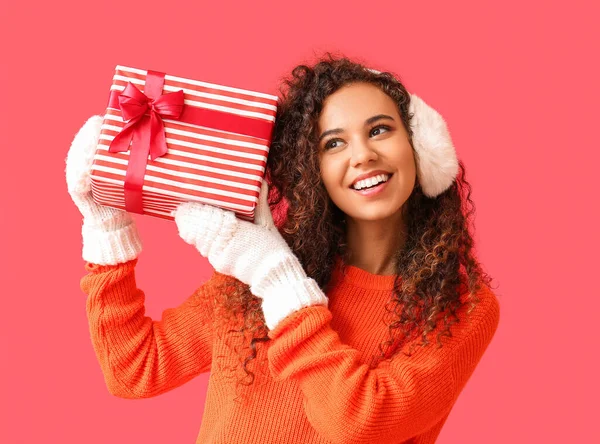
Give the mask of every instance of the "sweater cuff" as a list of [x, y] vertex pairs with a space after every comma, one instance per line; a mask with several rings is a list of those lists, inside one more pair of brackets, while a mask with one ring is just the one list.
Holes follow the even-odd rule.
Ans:
[[267, 327], [272, 330], [285, 318], [289, 315], [305, 307], [316, 305], [328, 306], [328, 298], [320, 288], [315, 280], [311, 278], [308, 278], [290, 283], [267, 287], [263, 293], [262, 302], [262, 308]]
[[82, 252], [82, 256], [85, 261], [100, 265], [114, 265], [127, 262], [137, 257], [140, 253], [142, 249], [142, 243], [135, 222], [129, 224], [116, 230], [106, 231], [88, 224], [84, 222], [82, 229], [83, 247]]

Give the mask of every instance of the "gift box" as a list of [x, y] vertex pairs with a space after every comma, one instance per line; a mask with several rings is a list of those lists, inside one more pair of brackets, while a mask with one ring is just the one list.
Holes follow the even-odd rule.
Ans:
[[173, 220], [170, 213], [182, 202], [195, 201], [234, 211], [239, 218], [253, 221], [269, 150], [278, 102], [277, 96], [264, 93], [174, 76], [155, 71], [116, 66], [98, 145], [94, 156], [91, 174], [92, 196], [96, 203], [128, 211]]

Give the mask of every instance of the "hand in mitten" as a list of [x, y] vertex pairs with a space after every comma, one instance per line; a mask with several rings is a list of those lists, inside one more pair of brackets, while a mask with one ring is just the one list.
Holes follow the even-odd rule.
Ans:
[[92, 116], [80, 129], [74, 138], [67, 155], [65, 172], [68, 191], [73, 201], [83, 216], [82, 235], [83, 245], [82, 254], [83, 260], [100, 265], [123, 263], [133, 259], [138, 256], [142, 248], [142, 244], [132, 215], [122, 210], [100, 205], [94, 202], [91, 193], [91, 172], [94, 154], [98, 143], [103, 118], [99, 116]]
[[187, 202], [179, 205], [173, 213], [180, 235], [186, 242], [194, 246], [211, 264], [218, 272], [233, 276], [249, 286], [254, 295], [263, 299], [262, 306], [267, 326], [271, 329], [290, 313], [307, 306], [319, 304], [327, 305], [328, 299], [313, 279], [308, 278], [302, 266], [276, 228], [267, 202], [268, 184], [263, 179], [254, 223], [238, 219], [233, 212], [196, 202]]

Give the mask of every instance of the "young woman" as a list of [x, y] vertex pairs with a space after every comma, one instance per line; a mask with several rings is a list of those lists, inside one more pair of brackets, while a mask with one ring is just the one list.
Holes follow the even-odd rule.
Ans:
[[89, 176], [93, 153], [101, 131], [102, 118], [94, 115], [75, 136], [66, 161], [68, 190], [83, 216], [83, 256], [88, 273], [82, 280], [93, 344], [110, 393], [123, 398], [151, 398], [179, 386], [204, 372], [211, 372], [204, 415], [197, 443], [433, 443], [496, 331], [499, 320], [499, 304], [472, 250], [474, 242], [469, 232], [472, 202], [462, 163], [458, 161], [443, 118], [415, 95], [411, 96], [395, 76], [366, 68], [361, 63], [328, 55], [311, 67], [299, 65], [285, 81], [254, 224], [239, 219], [232, 212], [197, 203], [183, 203], [173, 212], [180, 236], [210, 261], [216, 272], [179, 307], [165, 310], [159, 322], [144, 315], [144, 292], [136, 287], [135, 268], [142, 245], [132, 216], [124, 211], [96, 205], [91, 198]]

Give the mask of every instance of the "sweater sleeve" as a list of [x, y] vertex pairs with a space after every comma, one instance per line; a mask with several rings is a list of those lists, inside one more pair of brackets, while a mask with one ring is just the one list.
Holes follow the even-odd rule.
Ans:
[[[388, 442], [400, 442], [425, 432], [448, 415], [459, 394], [477, 365], [496, 331], [499, 320], [499, 305], [495, 295], [487, 289], [471, 317], [451, 326], [452, 337], [442, 336], [443, 347], [438, 348], [435, 335], [428, 337], [430, 344], [425, 347], [415, 347], [410, 357], [400, 351], [373, 369], [361, 361], [359, 351], [341, 342], [339, 335], [329, 326], [333, 315], [326, 306], [310, 306], [297, 311], [286, 318], [268, 333], [272, 340], [268, 353], [270, 370], [275, 380], [296, 380], [304, 396], [304, 406], [308, 421], [325, 439], [337, 444]], [[439, 323], [433, 333], [439, 332]]]
[[135, 271], [136, 259], [115, 265], [99, 265], [87, 262], [85, 268], [89, 273], [81, 279], [80, 287], [87, 294], [86, 309], [92, 343], [109, 392], [118, 397], [133, 399], [157, 396], [181, 385], [202, 373], [210, 371], [212, 352], [212, 324], [209, 320], [212, 316], [201, 297], [210, 285], [210, 281], [204, 284], [178, 307], [166, 309], [162, 314], [161, 320], [156, 321], [145, 315], [145, 294], [136, 286]]

